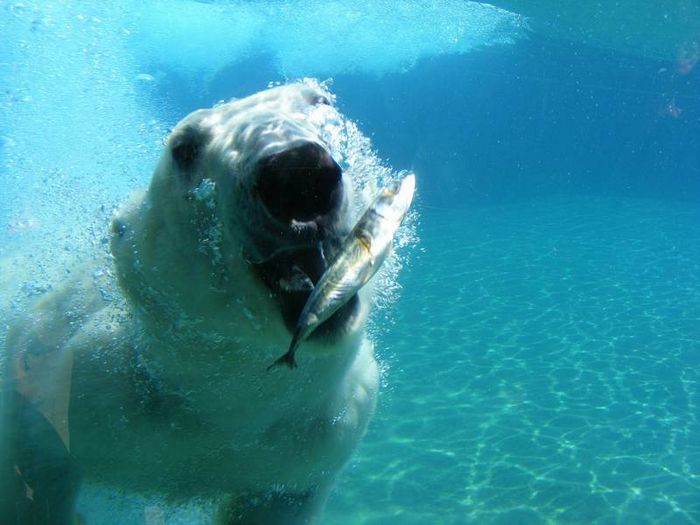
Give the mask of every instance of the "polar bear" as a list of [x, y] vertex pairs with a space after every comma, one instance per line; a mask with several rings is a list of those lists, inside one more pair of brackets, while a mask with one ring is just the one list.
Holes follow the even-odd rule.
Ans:
[[3, 409], [2, 479], [0, 488], [2, 523], [74, 523], [74, 500], [82, 481], [141, 494], [155, 494], [174, 502], [192, 498], [212, 498], [218, 501], [217, 522], [235, 524], [317, 523], [332, 483], [363, 435], [374, 409], [378, 386], [378, 367], [364, 329], [373, 290], [368, 286], [325, 322], [300, 349], [297, 369], [267, 368], [288, 346], [292, 330], [308, 295], [352, 226], [359, 196], [335, 157], [334, 132], [342, 121], [325, 86], [308, 81], [272, 88], [249, 97], [189, 114], [172, 132], [148, 188], [119, 209], [110, 226], [113, 270], [72, 272], [72, 280], [44, 297], [8, 334]]

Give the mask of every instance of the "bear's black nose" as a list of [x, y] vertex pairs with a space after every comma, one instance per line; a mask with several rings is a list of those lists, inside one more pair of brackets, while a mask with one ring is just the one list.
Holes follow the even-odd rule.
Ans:
[[341, 168], [324, 148], [315, 143], [306, 143], [263, 159], [258, 167], [257, 190], [265, 206], [276, 219], [286, 223], [295, 220], [305, 222], [327, 214], [341, 205], [343, 194]]

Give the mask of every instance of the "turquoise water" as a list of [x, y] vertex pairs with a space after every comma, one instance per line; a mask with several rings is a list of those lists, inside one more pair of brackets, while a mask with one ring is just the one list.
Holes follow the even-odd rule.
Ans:
[[650, 200], [585, 197], [557, 197], [520, 204], [465, 211], [423, 209], [420, 256], [408, 267], [404, 281], [405, 293], [394, 311], [395, 329], [381, 337], [379, 356], [388, 363], [385, 388], [371, 430], [338, 485], [328, 508], [328, 523], [384, 524], [545, 523], [697, 523], [700, 518], [700, 211], [696, 206], [682, 206]]
[[[169, 130], [190, 111], [306, 76], [329, 79], [340, 109], [372, 142], [377, 158], [393, 170], [414, 169], [419, 180], [415, 223], [420, 241], [400, 251], [399, 297], [371, 322], [383, 375], [377, 411], [364, 440], [340, 477], [328, 504], [324, 524], [605, 524], [700, 523], [700, 10], [691, 1], [642, 1], [633, 7], [546, 2], [496, 1], [497, 6], [458, 0], [375, 1], [359, 9], [356, 0], [90, 2], [86, 0], [0, 1], [0, 336], [31, 299], [43, 296], [65, 278], [67, 261], [80, 259], [105, 269], [106, 227], [114, 209], [130, 192], [147, 184]], [[80, 507], [91, 523], [210, 524], [209, 501], [171, 509], [160, 501], [89, 486], [81, 496]]]

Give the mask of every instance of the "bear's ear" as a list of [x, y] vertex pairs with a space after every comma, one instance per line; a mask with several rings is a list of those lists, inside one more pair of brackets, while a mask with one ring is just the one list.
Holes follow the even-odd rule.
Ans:
[[196, 183], [195, 172], [201, 156], [209, 139], [208, 134], [200, 128], [190, 125], [175, 131], [168, 142], [173, 161], [179, 172], [183, 175], [184, 181], [189, 184]]

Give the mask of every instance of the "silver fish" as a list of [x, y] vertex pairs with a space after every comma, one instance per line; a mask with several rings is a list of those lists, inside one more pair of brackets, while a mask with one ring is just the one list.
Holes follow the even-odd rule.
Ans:
[[306, 338], [321, 324], [352, 298], [354, 294], [368, 282], [380, 268], [390, 251], [392, 241], [411, 204], [415, 189], [415, 175], [409, 174], [400, 181], [392, 183], [383, 189], [359, 220], [343, 243], [337, 257], [322, 276], [307, 300], [297, 323], [288, 351], [273, 363], [267, 370], [283, 364], [293, 369], [297, 366], [294, 356], [298, 346]]

